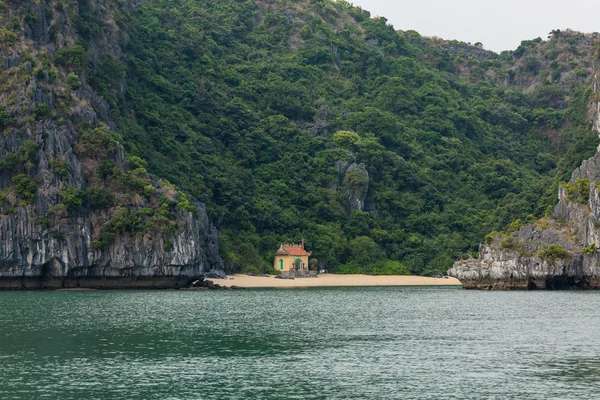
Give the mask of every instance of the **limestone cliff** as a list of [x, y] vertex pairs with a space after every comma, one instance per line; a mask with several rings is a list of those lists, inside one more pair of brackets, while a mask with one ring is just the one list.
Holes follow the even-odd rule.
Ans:
[[[118, 40], [124, 40], [110, 11], [100, 4], [95, 9], [103, 15], [91, 16], [86, 10], [90, 2], [68, 3], [68, 8], [42, 1], [4, 2], [0, 10], [0, 44], [0, 289], [20, 289], [74, 287], [118, 288], [125, 287], [174, 287], [182, 285], [210, 271], [222, 274], [223, 266], [218, 249], [217, 232], [208, 219], [204, 205], [187, 197], [166, 181], [160, 181], [147, 173], [145, 160], [125, 154], [116, 125], [111, 118], [112, 109], [86, 82], [85, 62], [92, 65], [105, 57], [119, 57]], [[95, 18], [103, 24], [85, 40], [77, 30], [77, 18]], [[74, 43], [82, 41], [86, 47]]]
[[338, 172], [339, 180], [339, 184], [334, 186], [347, 198], [347, 210], [365, 210], [365, 201], [367, 196], [369, 183], [369, 175], [366, 166], [362, 164], [351, 163], [346, 161], [338, 161], [336, 164], [336, 168]]
[[[466, 289], [600, 289], [600, 256], [596, 248], [600, 243], [600, 145], [597, 153], [583, 162], [572, 174], [570, 181], [559, 186], [558, 203], [554, 208], [552, 215], [525, 226], [516, 223], [505, 233], [494, 232], [486, 237], [486, 244], [480, 245], [478, 258], [458, 261], [448, 271], [448, 275], [458, 278]], [[588, 104], [587, 115], [593, 133], [600, 134], [600, 101], [598, 97], [600, 86], [598, 63], [599, 53], [592, 50], [587, 36], [583, 35], [580, 40], [586, 40], [587, 61], [592, 72], [586, 81], [591, 87], [592, 95]], [[576, 33], [566, 32], [572, 37]]]
[[459, 279], [466, 289], [600, 289], [600, 256], [596, 248], [600, 241], [600, 151], [573, 172], [570, 182], [560, 186], [558, 195], [559, 201], [555, 207], [551, 218], [544, 218], [532, 224], [524, 226], [515, 226], [506, 233], [496, 233], [488, 235], [486, 244], [481, 244], [479, 258], [458, 261], [448, 270], [448, 274]]

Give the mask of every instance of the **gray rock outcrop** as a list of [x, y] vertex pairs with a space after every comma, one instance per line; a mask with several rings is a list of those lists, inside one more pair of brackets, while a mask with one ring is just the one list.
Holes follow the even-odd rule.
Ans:
[[[0, 94], [0, 245], [0, 289], [111, 288], [171, 288], [185, 286], [208, 273], [224, 276], [223, 262], [219, 254], [217, 230], [210, 222], [204, 205], [184, 195], [168, 182], [159, 180], [146, 172], [141, 159], [132, 164], [119, 140], [117, 124], [111, 119], [111, 107], [86, 81], [86, 69], [74, 62], [55, 62], [58, 50], [75, 49], [81, 40], [71, 21], [72, 15], [45, 0], [29, 3], [33, 17], [26, 19], [17, 11], [19, 4], [8, 2], [6, 15], [19, 16], [16, 43], [0, 50], [0, 79], [6, 84]], [[123, 36], [105, 4], [93, 3], [105, 22], [102, 31], [89, 40], [89, 63], [95, 65], [120, 56], [119, 41]]]
[[[204, 204], [192, 202], [193, 210], [174, 209], [176, 230], [166, 233], [159, 230], [141, 231], [135, 234], [121, 233], [104, 248], [96, 248], [93, 243], [115, 212], [115, 207], [95, 211], [87, 203], [67, 213], [52, 210], [60, 203], [60, 190], [66, 188], [86, 189], [88, 184], [81, 160], [76, 156], [71, 145], [68, 127], [59, 128], [53, 122], [35, 123], [38, 164], [31, 168], [30, 174], [40, 177], [34, 204], [12, 207], [4, 203], [0, 217], [0, 289], [43, 289], [81, 287], [104, 288], [165, 288], [182, 286], [212, 270], [223, 273], [223, 263], [219, 255], [217, 231], [209, 221]], [[4, 138], [0, 137], [0, 157], [17, 152], [24, 138], [16, 131]], [[51, 160], [66, 159], [67, 174], [59, 179], [50, 167]], [[126, 164], [123, 148], [118, 144], [110, 156], [116, 167]], [[2, 173], [0, 181], [0, 188], [10, 188], [10, 174]], [[155, 182], [157, 194], [172, 195], [168, 189]], [[151, 207], [151, 200], [140, 199], [139, 209]], [[125, 207], [135, 209], [130, 205]]]
[[[600, 244], [600, 145], [596, 154], [583, 162], [573, 173], [569, 182], [559, 186], [558, 203], [554, 208], [551, 218], [544, 218], [531, 225], [523, 226], [513, 232], [488, 237], [488, 243], [480, 245], [478, 259], [459, 260], [447, 271], [448, 275], [458, 278], [466, 289], [501, 289], [505, 290], [518, 289], [600, 289], [600, 255], [598, 251]], [[595, 101], [588, 106], [588, 116], [592, 121], [592, 131], [600, 134], [600, 101]], [[596, 94], [600, 92], [600, 73], [595, 70], [592, 81], [592, 91]]]
[[551, 218], [545, 218], [531, 225], [522, 226], [515, 232], [498, 235], [490, 239], [488, 244], [481, 244], [479, 258], [458, 261], [448, 270], [448, 274], [459, 279], [465, 288], [470, 289], [600, 289], [600, 255], [596, 247], [600, 242], [600, 195], [598, 178], [600, 177], [600, 152], [584, 162], [573, 174], [569, 184], [560, 186], [558, 195], [559, 201], [555, 207]]
[[369, 184], [369, 175], [365, 165], [363, 164], [350, 163], [346, 161], [339, 161], [335, 163], [338, 173], [339, 185], [338, 190], [346, 196], [347, 200], [347, 208], [350, 210], [357, 210], [364, 211], [365, 207], [365, 201], [367, 196]]

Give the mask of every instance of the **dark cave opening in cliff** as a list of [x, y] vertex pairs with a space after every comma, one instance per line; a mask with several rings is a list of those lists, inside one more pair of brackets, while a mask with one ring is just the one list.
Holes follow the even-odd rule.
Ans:
[[527, 286], [527, 290], [537, 290], [537, 285], [534, 283], [536, 282], [530, 281]]
[[587, 283], [586, 280], [576, 281], [574, 277], [564, 276], [566, 275], [560, 275], [562, 276], [557, 276], [550, 278], [546, 280], [546, 289], [551, 290], [566, 290], [581, 289], [586, 287]]

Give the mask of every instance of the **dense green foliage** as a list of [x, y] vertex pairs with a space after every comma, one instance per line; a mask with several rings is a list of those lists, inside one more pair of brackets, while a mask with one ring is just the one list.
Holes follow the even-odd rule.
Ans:
[[0, 172], [6, 173], [17, 172], [25, 172], [33, 167], [37, 160], [37, 156], [38, 146], [33, 142], [27, 139], [19, 148], [16, 152], [7, 154], [0, 159]]
[[14, 120], [9, 112], [2, 106], [0, 106], [0, 132], [4, 130], [5, 128], [9, 126], [10, 123]]
[[591, 243], [589, 247], [586, 247], [582, 248], [582, 253], [589, 255], [595, 255], [597, 252], [596, 245], [594, 241], [593, 243]]
[[109, 207], [114, 204], [114, 196], [110, 191], [105, 188], [101, 187], [94, 187], [88, 190], [87, 194], [89, 201], [91, 209], [97, 209]]
[[68, 175], [68, 163], [65, 158], [57, 158], [49, 161], [49, 165], [54, 173], [61, 178], [66, 178]]
[[66, 207], [70, 211], [76, 210], [83, 205], [87, 198], [87, 194], [84, 190], [71, 187], [65, 189], [61, 189], [58, 194], [61, 198], [62, 202]]
[[[230, 269], [268, 268], [279, 242], [298, 241], [303, 235], [320, 267], [342, 272], [401, 273], [431, 273], [445, 270], [456, 256], [474, 250], [487, 232], [503, 228], [516, 218], [543, 214], [555, 198], [556, 183], [593, 150], [594, 137], [589, 135], [585, 115], [589, 92], [583, 89], [573, 93], [568, 110], [553, 106], [556, 95], [551, 84], [532, 94], [508, 91], [483, 79], [463, 80], [455, 74], [456, 59], [423, 41], [415, 32], [398, 33], [382, 18], [372, 18], [364, 11], [344, 3], [326, 0], [271, 2], [220, 0], [147, 0], [126, 18], [130, 36], [124, 49], [125, 59], [112, 59], [90, 68], [89, 81], [111, 104], [128, 152], [141, 158], [131, 158], [132, 168], [126, 175], [104, 162], [98, 166], [97, 175], [138, 191], [154, 188], [142, 178], [147, 170], [165, 178], [206, 203], [221, 232], [222, 253]], [[73, 72], [68, 81], [73, 89], [80, 85], [76, 73], [85, 60], [88, 42], [58, 50], [55, 61]], [[101, 156], [111, 149], [111, 139], [91, 129], [81, 136], [82, 151]], [[341, 176], [335, 166], [338, 160], [365, 165], [370, 179], [356, 171]], [[91, 13], [77, 25], [80, 36], [89, 41], [98, 24]], [[349, 204], [348, 197], [368, 188], [364, 210]], [[95, 246], [101, 247], [122, 230], [117, 222]], [[140, 228], [134, 217], [126, 214], [126, 230]], [[527, 64], [526, 72], [537, 75], [542, 66]], [[562, 131], [554, 141], [546, 131]], [[485, 65], [477, 66], [484, 77]]]
[[589, 198], [590, 188], [590, 183], [588, 179], [583, 179], [577, 178], [574, 184], [566, 183], [567, 182], [562, 183], [567, 193], [568, 198], [572, 201], [587, 204]]
[[559, 259], [563, 260], [571, 257], [571, 255], [566, 249], [561, 246], [555, 244], [551, 244], [551, 245], [544, 249], [538, 252], [538, 257], [549, 262], [553, 262]]
[[25, 204], [29, 204], [34, 201], [37, 189], [37, 185], [35, 181], [31, 179], [28, 175], [24, 174], [19, 174], [11, 177], [11, 183], [14, 187], [17, 195]]

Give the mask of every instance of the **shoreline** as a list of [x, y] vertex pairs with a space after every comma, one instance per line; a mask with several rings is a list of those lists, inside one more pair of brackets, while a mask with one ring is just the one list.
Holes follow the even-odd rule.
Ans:
[[[277, 279], [275, 275], [267, 276], [250, 276], [242, 274], [229, 275], [227, 279], [209, 278], [205, 279], [224, 288], [242, 289], [263, 288], [282, 288], [339, 287], [381, 287], [424, 286], [463, 286], [459, 280], [451, 277], [443, 278], [436, 278], [408, 275], [375, 275], [353, 274], [332, 274], [326, 273], [313, 278]], [[185, 282], [175, 279], [168, 281], [160, 279], [155, 282], [148, 279], [133, 280], [129, 279], [93, 280], [82, 280], [76, 284], [60, 285], [58, 281], [35, 281], [30, 279], [26, 281], [12, 281], [8, 282], [0, 280], [0, 292], [7, 291], [56, 291], [73, 292], [107, 290], [193, 290], [210, 289], [206, 287], [191, 287], [189, 280]]]
[[208, 278], [213, 282], [222, 286], [230, 286], [234, 285], [244, 288], [296, 288], [319, 287], [361, 287], [380, 286], [384, 287], [399, 286], [462, 286], [460, 282], [455, 278], [450, 277], [446, 278], [436, 278], [408, 275], [379, 275], [379, 276], [355, 274], [322, 274], [315, 278], [277, 279], [273, 276], [266, 277], [260, 276], [251, 276], [240, 274], [236, 274], [224, 279], [218, 279]]

